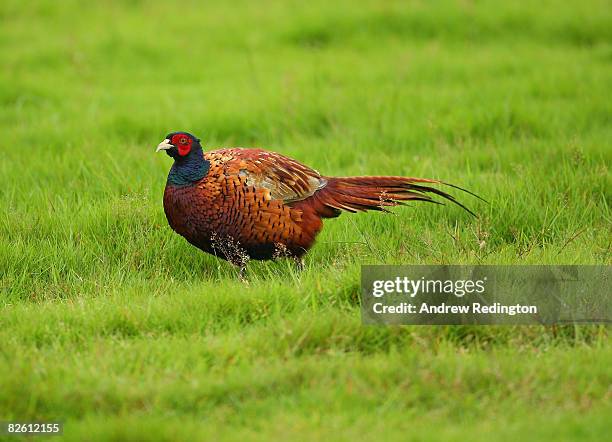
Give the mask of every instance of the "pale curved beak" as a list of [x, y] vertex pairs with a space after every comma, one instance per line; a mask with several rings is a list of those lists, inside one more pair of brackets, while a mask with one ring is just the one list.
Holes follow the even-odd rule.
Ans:
[[157, 152], [158, 152], [162, 150], [166, 150], [170, 149], [174, 147], [175, 146], [171, 144], [169, 139], [165, 139], [157, 146], [156, 151]]

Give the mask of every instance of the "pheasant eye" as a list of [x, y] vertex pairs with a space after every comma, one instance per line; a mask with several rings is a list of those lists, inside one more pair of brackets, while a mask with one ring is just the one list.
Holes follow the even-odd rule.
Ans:
[[183, 144], [187, 144], [188, 141], [187, 138], [184, 137], [180, 139], [180, 143]]

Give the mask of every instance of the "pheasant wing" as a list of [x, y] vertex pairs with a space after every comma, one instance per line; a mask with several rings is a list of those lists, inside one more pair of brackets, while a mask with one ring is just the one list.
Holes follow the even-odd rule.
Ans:
[[234, 160], [228, 165], [230, 174], [235, 174], [246, 179], [247, 185], [263, 190], [267, 190], [272, 200], [280, 200], [284, 203], [289, 203], [306, 199], [325, 186], [327, 182], [317, 171], [306, 166], [295, 160], [274, 152], [270, 152], [259, 149], [236, 149], [237, 151], [234, 155]]

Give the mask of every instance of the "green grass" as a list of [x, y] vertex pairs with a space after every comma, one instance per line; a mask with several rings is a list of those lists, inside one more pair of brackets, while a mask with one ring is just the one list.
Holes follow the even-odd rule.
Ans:
[[[599, 440], [610, 431], [612, 348], [606, 327], [362, 327], [357, 293], [361, 263], [611, 264], [612, 58], [612, 9], [607, 1], [530, 2], [347, 2], [182, 2], [41, 2], [4, 0], [0, 6], [0, 130], [2, 134], [0, 178], [0, 419], [63, 420], [66, 440], [340, 439], [441, 440]], [[289, 155], [329, 175], [393, 174], [439, 178], [468, 188], [491, 201], [488, 206], [467, 195], [456, 195], [481, 216], [475, 220], [460, 209], [422, 204], [395, 210], [395, 215], [359, 214], [328, 221], [301, 274], [287, 262], [250, 264], [250, 285], [239, 283], [234, 268], [194, 249], [167, 227], [160, 202], [170, 159], [152, 152], [159, 141], [171, 130], [188, 130], [203, 138], [205, 146], [261, 146]]]

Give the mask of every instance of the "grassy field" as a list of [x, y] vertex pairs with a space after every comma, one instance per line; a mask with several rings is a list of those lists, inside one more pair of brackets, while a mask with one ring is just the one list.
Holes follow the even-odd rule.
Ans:
[[[612, 57], [612, 9], [607, 1], [528, 2], [466, 1], [358, 2], [182, 2], [44, 2], [5, 0], [0, 3], [0, 131], [0, 420], [64, 420], [66, 440], [243, 440], [247, 439], [348, 440], [601, 440], [611, 429], [612, 348], [607, 327], [362, 327], [358, 294], [361, 264], [400, 263], [576, 264], [611, 263]], [[476, 220], [458, 208], [422, 204], [394, 210], [396, 216], [375, 214], [344, 215], [327, 223], [301, 274], [288, 262], [249, 264], [250, 284], [240, 283], [234, 268], [194, 249], [168, 228], [160, 201], [171, 160], [153, 149], [171, 130], [188, 130], [203, 138], [203, 146], [261, 146], [289, 155], [329, 175], [393, 174], [439, 178], [468, 188], [490, 200], [490, 206], [466, 195], [456, 195], [481, 216]]]

